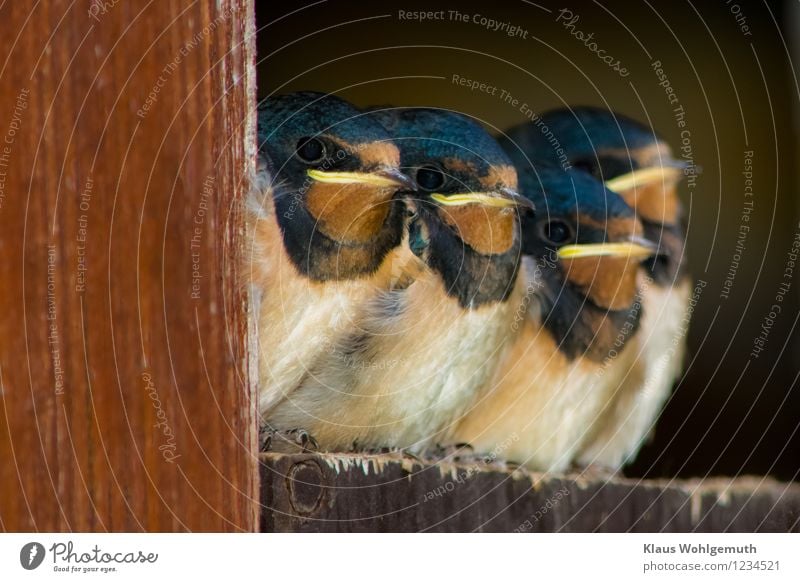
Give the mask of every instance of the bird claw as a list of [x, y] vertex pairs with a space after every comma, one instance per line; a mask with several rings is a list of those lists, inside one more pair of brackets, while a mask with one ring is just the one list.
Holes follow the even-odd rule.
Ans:
[[614, 469], [595, 463], [591, 463], [587, 465], [583, 465], [573, 464], [570, 472], [579, 473], [579, 476], [592, 481], [609, 481], [618, 475], [619, 471], [615, 471]]
[[351, 448], [351, 452], [366, 456], [375, 455], [397, 454], [398, 453], [405, 457], [407, 457], [419, 462], [422, 463], [422, 459], [413, 453], [405, 449], [394, 447], [374, 447], [368, 448], [359, 446], [356, 440], [354, 441]]
[[472, 465], [490, 470], [499, 471], [515, 471], [523, 467], [520, 463], [497, 456], [493, 454], [476, 453], [473, 446], [468, 443], [457, 443], [450, 445], [437, 445], [433, 448], [426, 451], [425, 458], [429, 461], [436, 462], [445, 461], [456, 462], [461, 464]]
[[304, 429], [296, 428], [286, 432], [288, 434], [293, 436], [295, 444], [301, 446], [304, 452], [315, 452], [319, 450], [319, 444], [315, 438]]
[[434, 462], [445, 461], [458, 461], [474, 457], [473, 448], [469, 443], [456, 443], [447, 445], [437, 444], [431, 448], [427, 449], [423, 452], [423, 456], [426, 460]]
[[315, 452], [319, 450], [319, 445], [317, 440], [303, 428], [297, 428], [280, 431], [266, 427], [262, 427], [259, 434], [260, 450], [263, 452], [271, 451], [296, 453], [299, 447], [301, 453], [311, 452]]
[[422, 465], [423, 461], [421, 457], [409, 451], [405, 450], [401, 452], [403, 455], [412, 459], [418, 462]]
[[270, 450], [272, 445], [273, 436], [275, 431], [265, 426], [261, 426], [259, 429], [259, 452], [266, 452]]

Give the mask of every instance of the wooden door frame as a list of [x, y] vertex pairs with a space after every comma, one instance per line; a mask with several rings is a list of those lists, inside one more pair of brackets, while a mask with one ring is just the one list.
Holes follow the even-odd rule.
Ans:
[[151, 2], [144, 7], [109, 1], [66, 3], [5, 3], [0, 10], [0, 27], [9, 41], [0, 48], [0, 140], [11, 137], [4, 155], [0, 255], [0, 459], [0, 528], [9, 531], [255, 531], [259, 519], [257, 433], [246, 350], [247, 305], [238, 267], [243, 230], [240, 207], [255, 165], [255, 14], [252, 0], [223, 0], [219, 2]]

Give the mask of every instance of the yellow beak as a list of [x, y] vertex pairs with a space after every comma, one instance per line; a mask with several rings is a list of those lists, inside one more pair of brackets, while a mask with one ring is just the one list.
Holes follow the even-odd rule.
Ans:
[[660, 182], [664, 182], [668, 183], [677, 181], [682, 173], [680, 168], [673, 165], [672, 166], [662, 165], [633, 171], [616, 177], [605, 182], [605, 186], [609, 189], [616, 192], [625, 191], [635, 187]]
[[382, 168], [372, 172], [330, 172], [314, 169], [309, 169], [306, 174], [312, 179], [319, 182], [325, 183], [346, 185], [347, 184], [360, 184], [369, 185], [381, 188], [391, 188], [411, 190], [416, 190], [416, 183], [398, 170], [393, 168]]
[[433, 200], [444, 206], [461, 206], [471, 204], [480, 204], [486, 206], [498, 208], [507, 208], [519, 206], [527, 207], [533, 209], [533, 203], [525, 197], [518, 194], [512, 190], [504, 188], [501, 192], [480, 192], [460, 193], [447, 195], [438, 193], [434, 193], [430, 195]]
[[645, 239], [638, 237], [631, 237], [628, 241], [590, 244], [583, 244], [567, 245], [560, 248], [557, 254], [560, 259], [575, 259], [587, 257], [609, 256], [614, 257], [626, 257], [642, 260], [657, 253], [658, 248], [655, 244]]

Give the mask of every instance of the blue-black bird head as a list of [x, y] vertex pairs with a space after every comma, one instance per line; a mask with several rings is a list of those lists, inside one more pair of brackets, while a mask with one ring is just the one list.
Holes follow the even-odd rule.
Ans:
[[269, 174], [270, 190], [287, 252], [298, 269], [315, 280], [353, 278], [374, 272], [386, 254], [402, 240], [403, 204], [394, 198], [396, 191], [414, 189], [414, 183], [399, 170], [400, 154], [381, 125], [338, 97], [317, 92], [300, 92], [268, 98], [258, 108], [258, 137], [259, 155]]
[[390, 133], [401, 152], [401, 167], [417, 183], [418, 191], [408, 196], [409, 204], [417, 213], [409, 228], [409, 243], [413, 251], [442, 276], [449, 294], [457, 297], [464, 307], [475, 307], [488, 302], [505, 300], [513, 287], [519, 262], [519, 215], [533, 210], [532, 202], [516, 194], [517, 178], [515, 167], [497, 142], [479, 124], [463, 115], [444, 110], [424, 108], [378, 109], [371, 113]]
[[644, 226], [646, 237], [659, 246], [659, 251], [648, 266], [658, 281], [665, 282], [675, 279], [684, 266], [683, 249], [684, 236], [681, 221], [681, 206], [677, 191], [678, 185], [684, 174], [698, 171], [695, 167], [673, 157], [671, 149], [651, 128], [628, 117], [595, 107], [579, 107], [551, 111], [534, 120], [510, 129], [502, 143], [519, 168], [544, 163], [578, 169], [605, 183], [608, 188], [621, 196], [634, 209]]
[[[545, 313], [545, 325], [558, 340], [560, 348], [572, 356], [588, 353], [600, 358], [605, 356], [619, 326], [618, 320], [631, 319], [638, 322], [638, 314], [629, 315], [636, 308], [637, 274], [641, 262], [654, 254], [656, 246], [642, 236], [643, 228], [631, 207], [619, 196], [585, 173], [574, 169], [565, 171], [560, 168], [544, 167], [535, 171], [530, 168], [519, 170], [520, 191], [537, 205], [537, 215], [524, 217], [522, 223], [523, 252], [533, 260], [526, 260], [526, 274], [530, 288], [538, 289], [542, 308]], [[602, 330], [605, 337], [597, 337]]]

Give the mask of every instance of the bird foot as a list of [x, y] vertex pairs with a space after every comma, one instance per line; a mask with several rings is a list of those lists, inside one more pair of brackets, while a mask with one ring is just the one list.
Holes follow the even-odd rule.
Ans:
[[488, 470], [507, 472], [508, 471], [515, 471], [523, 466], [519, 463], [499, 457], [495, 454], [477, 453], [471, 445], [467, 443], [459, 443], [445, 446], [438, 445], [432, 449], [426, 451], [426, 460], [435, 462], [446, 461], [456, 462], [460, 464], [465, 464]]
[[433, 447], [425, 450], [422, 456], [427, 460], [436, 462], [445, 460], [452, 461], [461, 461], [469, 459], [470, 461], [478, 458], [480, 456], [475, 454], [472, 446], [467, 443], [457, 443], [445, 445], [437, 444]]
[[618, 475], [618, 472], [608, 467], [595, 463], [591, 463], [585, 466], [577, 465], [573, 465], [571, 472], [578, 473], [580, 477], [594, 481], [607, 481]]
[[280, 431], [266, 427], [262, 427], [259, 434], [260, 451], [263, 452], [271, 451], [285, 453], [302, 453], [315, 451], [319, 451], [319, 445], [315, 438], [304, 429], [298, 428]]
[[416, 455], [405, 449], [394, 447], [365, 447], [361, 446], [356, 442], [354, 442], [351, 447], [351, 452], [356, 454], [368, 456], [394, 454], [399, 454], [417, 461], [422, 462], [422, 460]]

